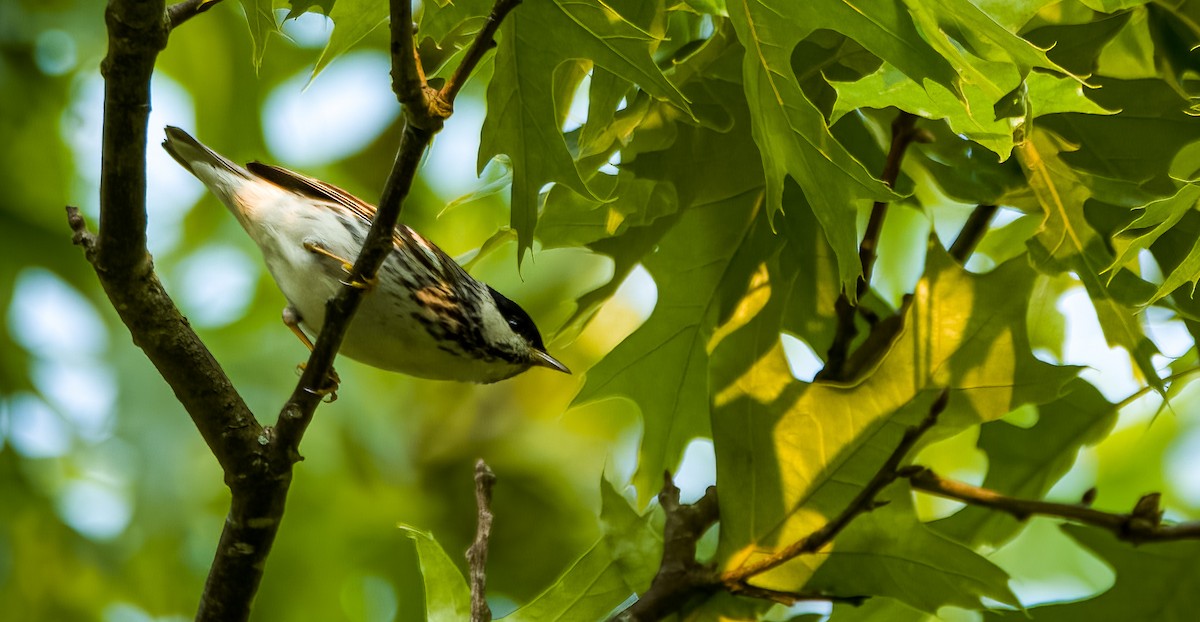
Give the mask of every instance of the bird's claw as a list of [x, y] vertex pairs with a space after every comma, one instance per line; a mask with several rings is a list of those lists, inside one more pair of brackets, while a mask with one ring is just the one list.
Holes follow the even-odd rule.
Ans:
[[[326, 403], [332, 403], [338, 399], [337, 391], [341, 382], [340, 377], [334, 368], [331, 367], [325, 378], [325, 383], [322, 387], [316, 388], [305, 387], [305, 392], [322, 397]], [[307, 366], [307, 362], [302, 362], [297, 365], [297, 373], [301, 375]]]
[[348, 281], [344, 280], [338, 281], [344, 285], [350, 287], [367, 291], [373, 290], [378, 283], [378, 277], [372, 277], [360, 280], [354, 279]]

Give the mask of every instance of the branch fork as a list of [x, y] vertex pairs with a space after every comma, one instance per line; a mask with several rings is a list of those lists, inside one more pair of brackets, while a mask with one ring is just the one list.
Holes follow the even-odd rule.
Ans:
[[[232, 493], [231, 506], [201, 600], [196, 620], [246, 620], [282, 516], [294, 464], [300, 460], [299, 444], [323, 395], [337, 350], [365, 291], [348, 285], [327, 303], [327, 317], [297, 386], [270, 427], [260, 425], [214, 357], [191, 328], [157, 278], [146, 243], [146, 151], [151, 79], [157, 55], [166, 45], [171, 31], [222, 0], [182, 0], [168, 7], [164, 0], [110, 0], [106, 12], [110, 50], [102, 66], [105, 83], [99, 234], [91, 235], [78, 208], [66, 208], [73, 242], [82, 247], [107, 294], [138, 345], [170, 385], [219, 462]], [[428, 86], [418, 64], [413, 33], [411, 0], [391, 0], [393, 89], [405, 109], [405, 126], [395, 162], [384, 189], [376, 218], [348, 279], [349, 283], [370, 283], [392, 248], [392, 234], [424, 151], [453, 110], [454, 98], [494, 41], [499, 24], [521, 0], [498, 0], [457, 71], [440, 91]]]

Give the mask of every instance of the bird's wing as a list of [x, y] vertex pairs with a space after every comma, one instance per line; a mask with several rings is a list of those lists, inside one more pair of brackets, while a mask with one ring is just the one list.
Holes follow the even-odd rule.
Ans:
[[[297, 173], [286, 168], [255, 161], [247, 164], [246, 168], [252, 173], [282, 188], [326, 202], [331, 202], [344, 207], [367, 223], [372, 222], [378, 209], [335, 185]], [[412, 258], [424, 264], [426, 269], [450, 282], [459, 282], [467, 273], [442, 250], [406, 226], [398, 225], [393, 232], [393, 243], [400, 250], [409, 250]]]
[[341, 188], [317, 179], [305, 176], [285, 168], [256, 161], [247, 163], [246, 168], [252, 173], [282, 188], [317, 199], [338, 204], [348, 209], [364, 221], [371, 222], [376, 214], [376, 207], [363, 201]]

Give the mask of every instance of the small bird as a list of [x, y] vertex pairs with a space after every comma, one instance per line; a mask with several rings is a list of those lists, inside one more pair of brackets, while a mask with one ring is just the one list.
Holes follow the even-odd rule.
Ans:
[[[505, 379], [538, 365], [570, 374], [568, 368], [547, 353], [541, 336], [532, 319], [519, 305], [470, 275], [447, 254], [406, 226], [398, 225], [393, 234], [394, 249], [380, 269], [368, 292], [346, 335], [340, 353], [374, 367], [424, 378], [489, 383]], [[169, 154], [210, 189], [226, 205], [261, 250], [268, 269], [287, 300], [282, 321], [311, 349], [310, 336], [318, 333], [324, 321], [326, 301], [335, 295], [364, 242], [377, 208], [335, 186], [276, 166], [252, 162], [243, 167], [209, 149], [180, 128], [168, 126], [163, 146]]]

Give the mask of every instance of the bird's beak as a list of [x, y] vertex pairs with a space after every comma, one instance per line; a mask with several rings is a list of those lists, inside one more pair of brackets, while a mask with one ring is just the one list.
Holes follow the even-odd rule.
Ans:
[[533, 364], [539, 366], [545, 367], [569, 374], [573, 373], [566, 366], [545, 352], [538, 350], [533, 350]]

